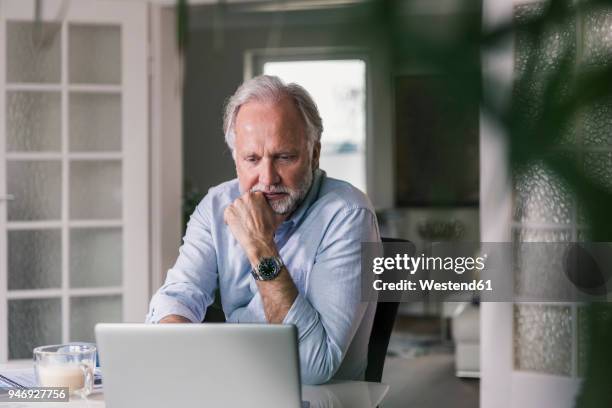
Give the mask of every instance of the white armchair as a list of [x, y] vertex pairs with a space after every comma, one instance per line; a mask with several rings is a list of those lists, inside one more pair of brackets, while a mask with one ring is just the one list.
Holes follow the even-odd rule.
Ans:
[[476, 378], [480, 377], [480, 313], [479, 306], [474, 304], [466, 304], [459, 308], [456, 312], [452, 319], [452, 335], [455, 342], [455, 357], [456, 375], [459, 377], [467, 377]]

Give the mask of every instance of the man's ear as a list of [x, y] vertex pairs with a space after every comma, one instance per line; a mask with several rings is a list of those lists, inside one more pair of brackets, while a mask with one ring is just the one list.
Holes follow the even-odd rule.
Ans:
[[312, 168], [313, 172], [314, 170], [319, 168], [319, 160], [321, 148], [321, 146], [320, 142], [318, 142], [314, 145], [312, 155]]

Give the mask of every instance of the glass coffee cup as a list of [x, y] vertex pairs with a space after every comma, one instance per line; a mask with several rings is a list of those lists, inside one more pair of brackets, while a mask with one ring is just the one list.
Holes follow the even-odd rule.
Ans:
[[63, 345], [55, 345], [43, 346], [35, 348], [33, 352], [36, 377], [39, 386], [44, 387], [67, 387], [70, 393], [84, 398], [91, 393], [93, 389], [96, 352], [96, 347], [88, 344], [67, 344]]

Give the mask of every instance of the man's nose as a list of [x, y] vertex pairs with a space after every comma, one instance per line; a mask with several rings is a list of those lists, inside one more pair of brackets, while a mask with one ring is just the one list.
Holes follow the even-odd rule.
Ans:
[[280, 177], [278, 173], [275, 168], [273, 161], [265, 158], [262, 162], [262, 167], [259, 174], [259, 183], [268, 186], [278, 184], [280, 181]]

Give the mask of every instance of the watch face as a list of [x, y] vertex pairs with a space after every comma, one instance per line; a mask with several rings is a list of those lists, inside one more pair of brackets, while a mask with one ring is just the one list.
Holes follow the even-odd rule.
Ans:
[[258, 266], [258, 272], [260, 276], [263, 280], [269, 280], [275, 278], [278, 273], [278, 268], [276, 263], [273, 258], [262, 258]]

